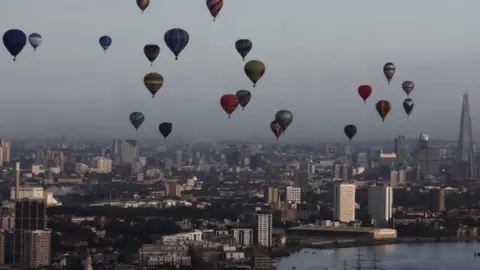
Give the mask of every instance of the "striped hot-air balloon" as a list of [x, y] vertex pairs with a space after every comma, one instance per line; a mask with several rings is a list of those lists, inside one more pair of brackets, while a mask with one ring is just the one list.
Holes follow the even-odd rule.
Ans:
[[218, 16], [223, 6], [223, 0], [206, 0], [206, 5], [210, 12], [213, 18], [213, 21], [215, 21], [217, 16]]
[[163, 76], [157, 73], [148, 73], [148, 74], [144, 76], [144, 84], [145, 86], [152, 95], [152, 97], [153, 99], [155, 95], [163, 85], [164, 81], [164, 80]]
[[391, 110], [391, 104], [389, 101], [385, 100], [381, 100], [377, 102], [375, 106], [378, 113], [382, 119], [382, 121], [383, 123], [385, 119]]
[[38, 33], [33, 33], [29, 35], [28, 40], [31, 46], [33, 47], [34, 51], [41, 45], [42, 41], [42, 36]]
[[179, 54], [183, 51], [188, 44], [189, 42], [189, 36], [188, 32], [182, 29], [178, 28], [174, 28], [167, 31], [164, 35], [164, 40], [167, 46], [172, 52], [175, 56], [175, 60], [179, 60], [178, 59]]

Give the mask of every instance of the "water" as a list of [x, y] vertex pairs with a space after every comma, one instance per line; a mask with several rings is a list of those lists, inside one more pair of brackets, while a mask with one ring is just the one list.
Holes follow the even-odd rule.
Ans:
[[429, 243], [427, 244], [407, 244], [391, 245], [356, 248], [351, 248], [332, 250], [318, 250], [308, 249], [292, 255], [277, 262], [277, 270], [292, 270], [292, 267], [296, 267], [296, 270], [322, 270], [326, 268], [333, 269], [342, 270], [344, 260], [347, 260], [348, 269], [353, 269], [358, 266], [356, 261], [358, 251], [362, 254], [360, 257], [363, 261], [360, 269], [374, 269], [372, 260], [377, 259], [377, 269], [400, 270], [461, 270], [480, 269], [480, 257], [474, 258], [474, 252], [480, 252], [480, 243]]

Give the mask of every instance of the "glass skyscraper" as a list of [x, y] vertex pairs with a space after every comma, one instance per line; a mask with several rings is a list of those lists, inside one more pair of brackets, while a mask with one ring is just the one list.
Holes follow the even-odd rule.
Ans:
[[464, 92], [463, 99], [461, 114], [461, 118], [459, 134], [457, 148], [458, 146], [457, 153], [456, 171], [455, 176], [457, 180], [461, 181], [465, 179], [470, 179], [476, 177], [475, 164], [473, 152], [473, 140], [471, 120], [469, 106], [468, 92]]

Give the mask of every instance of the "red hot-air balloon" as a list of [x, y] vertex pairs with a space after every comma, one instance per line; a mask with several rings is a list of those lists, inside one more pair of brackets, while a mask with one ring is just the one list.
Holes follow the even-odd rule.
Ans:
[[389, 101], [385, 100], [381, 100], [377, 102], [375, 106], [378, 113], [382, 119], [382, 121], [383, 123], [385, 119], [391, 110], [391, 104]]
[[368, 99], [372, 92], [372, 87], [369, 85], [360, 85], [358, 88], [358, 93], [360, 96], [364, 101], [365, 104], [367, 99]]
[[277, 139], [277, 141], [282, 134], [283, 132], [283, 130], [280, 125], [277, 121], [278, 120], [275, 120], [270, 123], [270, 128], [273, 133]]
[[207, 0], [206, 3], [207, 7], [209, 10], [213, 18], [214, 18], [213, 21], [215, 21], [223, 6], [223, 0]]
[[237, 96], [233, 94], [226, 94], [222, 96], [220, 100], [220, 104], [221, 106], [228, 115], [229, 119], [231, 116], [231, 115], [239, 105], [239, 101]]

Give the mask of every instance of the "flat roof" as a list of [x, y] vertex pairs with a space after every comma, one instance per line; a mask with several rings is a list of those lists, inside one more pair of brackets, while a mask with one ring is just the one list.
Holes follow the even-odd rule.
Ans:
[[343, 232], [354, 232], [375, 233], [386, 233], [384, 234], [391, 233], [396, 233], [396, 229], [384, 228], [362, 227], [329, 227], [314, 225], [303, 225], [295, 227], [289, 229], [289, 230], [298, 231], [327, 231], [336, 232], [334, 231]]

